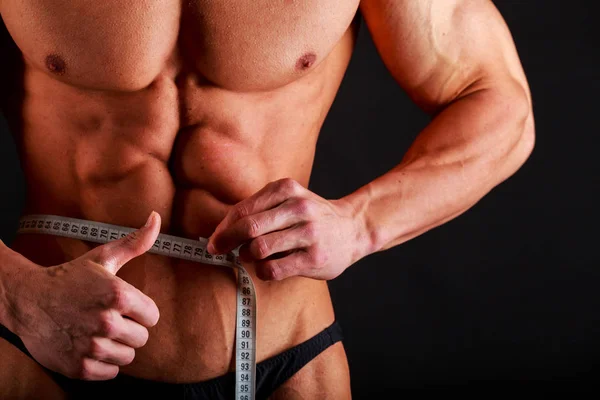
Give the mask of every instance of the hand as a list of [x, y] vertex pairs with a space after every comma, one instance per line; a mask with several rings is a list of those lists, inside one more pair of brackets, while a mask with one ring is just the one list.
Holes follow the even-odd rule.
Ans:
[[254, 264], [259, 279], [268, 280], [279, 280], [293, 276], [302, 276], [325, 280], [336, 278], [349, 266], [365, 255], [366, 240], [361, 221], [356, 217], [354, 209], [342, 200], [328, 201], [311, 192], [292, 179], [282, 179], [269, 184], [254, 195], [240, 202], [231, 209], [210, 238], [207, 250], [214, 254], [226, 253], [240, 246], [240, 258], [242, 262]]
[[[14, 313], [18, 322], [15, 330], [33, 357], [44, 366], [69, 377], [90, 380], [104, 380], [113, 378], [119, 373], [119, 367], [133, 362], [136, 348], [144, 346], [148, 338], [148, 327], [154, 326], [159, 318], [159, 312], [155, 302], [137, 289], [115, 275], [123, 265], [151, 248], [160, 230], [160, 216], [153, 212], [144, 227], [119, 240], [97, 247], [79, 258], [61, 265], [45, 268], [35, 266], [30, 277], [21, 284], [19, 296], [14, 302]], [[22, 262], [30, 262], [23, 257]]]

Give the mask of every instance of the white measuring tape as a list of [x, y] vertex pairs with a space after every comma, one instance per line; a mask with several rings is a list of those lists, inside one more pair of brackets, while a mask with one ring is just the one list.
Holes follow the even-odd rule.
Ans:
[[[149, 251], [151, 253], [208, 264], [231, 267], [238, 269], [236, 333], [236, 400], [255, 400], [256, 368], [256, 296], [254, 286], [250, 276], [241, 264], [238, 255], [234, 252], [223, 255], [211, 255], [206, 251], [207, 239], [193, 240], [160, 233], [153, 246]], [[48, 234], [99, 243], [107, 243], [121, 238], [137, 229], [72, 218], [50, 215], [31, 215], [21, 218], [18, 233], [37, 233]]]

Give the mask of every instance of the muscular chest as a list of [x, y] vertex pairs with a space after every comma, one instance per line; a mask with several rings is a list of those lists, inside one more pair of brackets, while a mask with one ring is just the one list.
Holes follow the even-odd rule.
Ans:
[[262, 90], [281, 86], [317, 67], [327, 56], [348, 29], [356, 13], [359, 0], [159, 0], [7, 0], [0, 3], [2, 17], [11, 35], [29, 63], [51, 76], [74, 85], [93, 89], [135, 90], [147, 86], [162, 72], [169, 70], [174, 74], [192, 72], [212, 84], [234, 90]]

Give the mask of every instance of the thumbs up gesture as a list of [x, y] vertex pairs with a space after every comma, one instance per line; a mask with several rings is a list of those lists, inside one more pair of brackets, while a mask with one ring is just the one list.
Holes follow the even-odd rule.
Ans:
[[124, 264], [148, 251], [152, 246], [160, 230], [160, 216], [153, 212], [144, 226], [119, 240], [97, 247], [75, 260], [53, 267], [41, 268], [16, 253], [12, 257], [16, 262], [33, 264], [27, 279], [20, 280], [18, 295], [13, 297], [11, 330], [18, 335], [34, 358], [45, 367], [69, 377], [87, 380], [104, 380], [113, 378], [119, 373], [119, 368], [132, 362], [137, 348], [144, 346], [148, 339], [148, 328], [154, 326], [159, 318], [159, 312], [155, 302], [137, 289], [115, 275]]

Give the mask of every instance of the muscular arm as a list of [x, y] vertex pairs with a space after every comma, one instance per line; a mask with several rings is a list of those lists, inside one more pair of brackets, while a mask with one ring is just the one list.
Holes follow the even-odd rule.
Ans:
[[369, 253], [393, 247], [456, 217], [471, 207], [493, 188], [511, 175], [525, 162], [534, 146], [534, 126], [529, 89], [510, 34], [500, 14], [489, 0], [362, 0], [361, 9], [381, 57], [396, 80], [422, 109], [435, 117], [418, 136], [398, 166], [345, 198], [353, 206], [357, 218], [364, 222], [370, 243]]
[[529, 89], [509, 32], [500, 15], [489, 0], [362, 0], [361, 9], [379, 51], [390, 72], [416, 103], [434, 117], [430, 124], [422, 131], [397, 167], [359, 190], [339, 200], [326, 200], [289, 179], [273, 182], [231, 209], [210, 238], [208, 251], [216, 254], [230, 251], [240, 245], [240, 259], [254, 266], [260, 279], [278, 280], [297, 275], [321, 279], [332, 279], [362, 257], [404, 242], [463, 213], [493, 188], [512, 174], [525, 162], [534, 145], [534, 130]]

